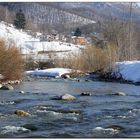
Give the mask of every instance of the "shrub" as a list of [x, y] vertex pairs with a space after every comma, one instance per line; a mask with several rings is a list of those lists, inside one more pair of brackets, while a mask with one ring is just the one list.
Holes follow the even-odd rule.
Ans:
[[20, 79], [22, 77], [23, 67], [23, 61], [21, 55], [20, 56], [20, 51], [16, 48], [15, 44], [13, 44], [7, 45], [5, 40], [4, 39], [0, 39], [0, 74], [1, 74], [5, 77], [4, 80], [13, 80]]
[[84, 72], [93, 71], [97, 71], [108, 72], [112, 70], [113, 65], [117, 60], [118, 55], [117, 54], [117, 50], [115, 46], [114, 47], [111, 43], [109, 44], [103, 48], [101, 48], [93, 46], [88, 46], [84, 49], [83, 50], [76, 53], [70, 54], [62, 60], [61, 58], [61, 62], [59, 57], [56, 62], [55, 61], [56, 66], [69, 68], [81, 70]]
[[116, 56], [117, 57], [115, 46], [114, 48], [111, 44], [108, 44], [106, 47], [102, 48], [97, 47], [93, 46], [89, 46], [85, 49], [83, 51], [79, 57], [81, 57], [76, 59], [79, 59], [74, 62], [78, 61], [79, 66], [79, 70], [80, 69], [84, 71], [97, 71], [99, 70], [104, 72], [107, 71], [111, 71], [113, 64], [116, 60]]

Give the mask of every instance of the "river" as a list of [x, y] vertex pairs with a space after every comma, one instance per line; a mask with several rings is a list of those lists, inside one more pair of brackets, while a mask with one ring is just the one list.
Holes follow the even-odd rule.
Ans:
[[[89, 81], [90, 82], [82, 81], [79, 82], [75, 81], [56, 79], [49, 80], [37, 79], [39, 80], [25, 81], [20, 85], [16, 85], [14, 91], [0, 91], [0, 137], [3, 138], [40, 138], [44, 137], [48, 138], [56, 138], [72, 137], [78, 138], [82, 137], [89, 138], [98, 138], [128, 137], [126, 138], [135, 137], [140, 137], [140, 86], [125, 84], [107, 82]], [[70, 101], [52, 100], [53, 97], [62, 95], [67, 93], [76, 97], [76, 100]], [[18, 109], [23, 110], [28, 112], [32, 115], [24, 117], [17, 116], [14, 112]], [[117, 92], [118, 91], [125, 92], [128, 96], [115, 96], [110, 94]], [[76, 110], [80, 113], [72, 113], [60, 112], [60, 110]], [[122, 130], [115, 130], [107, 127], [114, 125], [122, 127]], [[83, 92], [89, 92], [93, 95], [89, 96], [79, 96]], [[18, 92], [22, 90], [26, 93], [23, 94]], [[28, 130], [27, 126], [33, 128]]]

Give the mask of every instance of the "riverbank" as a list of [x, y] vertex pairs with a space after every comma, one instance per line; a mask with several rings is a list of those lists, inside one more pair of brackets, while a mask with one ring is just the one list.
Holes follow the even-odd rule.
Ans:
[[140, 61], [124, 61], [122, 62], [116, 62], [112, 70], [112, 71], [104, 73], [99, 71], [95, 72], [93, 72], [89, 73], [89, 78], [101, 81], [108, 82], [114, 82], [125, 83], [129, 84], [140, 85]]
[[108, 72], [104, 73], [100, 71], [85, 73], [82, 72], [77, 70], [74, 70], [66, 68], [52, 68], [41, 70], [36, 69], [36, 70], [31, 71], [27, 71], [26, 74], [28, 76], [42, 78], [40, 77], [55, 78], [62, 78], [67, 79], [80, 81], [80, 79], [84, 79], [86, 81], [90, 80], [95, 81], [113, 82], [132, 84], [136, 85], [140, 85], [140, 70], [139, 72], [140, 66], [140, 61], [126, 61], [122, 62], [116, 62], [114, 66], [114, 67], [111, 72]]

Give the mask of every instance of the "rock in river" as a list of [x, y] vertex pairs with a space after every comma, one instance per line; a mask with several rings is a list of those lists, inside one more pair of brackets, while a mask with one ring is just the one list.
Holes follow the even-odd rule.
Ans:
[[24, 94], [26, 92], [23, 91], [18, 92]]
[[36, 131], [38, 129], [35, 125], [31, 124], [26, 124], [21, 127], [23, 127], [32, 131]]
[[117, 130], [120, 131], [125, 129], [121, 126], [117, 125], [112, 125], [107, 127], [108, 128], [112, 128], [113, 130]]
[[117, 92], [111, 95], [122, 96], [126, 96], [128, 94], [121, 92]]
[[81, 96], [91, 96], [91, 93], [87, 92], [83, 92], [82, 91]]
[[22, 110], [16, 110], [15, 113], [17, 116], [29, 116], [30, 114], [29, 113]]
[[80, 114], [82, 112], [79, 110], [56, 110], [56, 112], [63, 113], [69, 113]]
[[54, 100], [75, 100], [77, 98], [69, 94], [65, 94], [61, 96], [57, 96], [50, 99]]
[[3, 85], [0, 89], [3, 90], [13, 90], [14, 89], [11, 85], [7, 84], [8, 85]]
[[60, 97], [62, 98], [60, 99], [65, 100], [75, 100], [77, 98], [69, 94], [66, 94]]

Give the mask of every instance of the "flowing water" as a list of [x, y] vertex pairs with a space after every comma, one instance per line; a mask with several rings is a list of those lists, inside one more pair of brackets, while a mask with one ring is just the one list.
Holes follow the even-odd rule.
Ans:
[[[28, 138], [57, 137], [57, 138], [72, 137], [102, 138], [109, 137], [140, 137], [140, 86], [125, 84], [91, 81], [87, 82], [83, 81], [79, 82], [66, 80], [59, 80], [55, 79], [49, 80], [43, 80], [34, 80], [27, 82], [23, 82], [21, 85], [15, 86], [15, 90], [11, 91], [0, 91], [0, 137], [3, 138], [16, 138], [14, 137], [21, 138], [25, 137]], [[76, 100], [71, 101], [53, 100], [51, 99], [56, 96], [60, 96], [67, 93], [76, 97]], [[24, 117], [18, 116], [14, 113], [17, 109], [27, 111], [32, 115]], [[110, 94], [117, 92], [118, 91], [125, 92], [128, 96], [115, 96]], [[114, 125], [121, 126], [122, 129], [118, 130], [108, 127]], [[89, 92], [93, 95], [89, 96], [79, 96], [83, 92]], [[70, 110], [76, 110], [80, 113], [65, 112]], [[18, 92], [22, 90], [26, 93], [23, 94]]]

